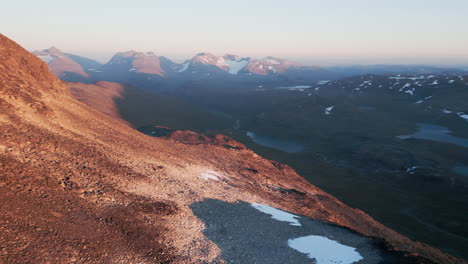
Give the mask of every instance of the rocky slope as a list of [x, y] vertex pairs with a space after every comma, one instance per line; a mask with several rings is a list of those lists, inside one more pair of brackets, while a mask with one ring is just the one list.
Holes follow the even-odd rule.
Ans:
[[[381, 237], [389, 248], [406, 252], [405, 257], [417, 263], [463, 263], [435, 249], [410, 240], [383, 226], [362, 212], [348, 207], [304, 180], [290, 167], [264, 159], [247, 149], [235, 149], [203, 144], [192, 145], [147, 136], [111, 117], [89, 107], [73, 98], [64, 84], [53, 76], [43, 62], [4, 36], [0, 35], [0, 169], [0, 231], [0, 263], [222, 263], [220, 247], [204, 235], [204, 225], [189, 206], [208, 198], [229, 202], [241, 201], [271, 205], [297, 214], [347, 227], [367, 236]], [[219, 180], [212, 180], [205, 175], [213, 175]]]

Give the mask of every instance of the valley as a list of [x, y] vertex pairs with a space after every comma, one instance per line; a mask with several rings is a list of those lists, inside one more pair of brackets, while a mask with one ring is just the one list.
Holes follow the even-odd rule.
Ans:
[[[355, 207], [370, 213], [380, 221], [414, 239], [420, 240], [459, 256], [464, 256], [467, 231], [464, 223], [468, 220], [465, 213], [467, 180], [465, 175], [453, 170], [459, 164], [467, 164], [468, 150], [466, 146], [468, 122], [462, 117], [468, 106], [466, 101], [468, 89], [463, 77], [442, 75], [430, 77], [411, 76], [403, 77], [370, 75], [354, 77], [350, 79], [310, 84], [311, 88], [277, 89], [273, 86], [263, 85], [263, 90], [238, 93], [202, 93], [198, 96], [182, 94], [158, 95], [164, 97], [170, 97], [190, 105], [193, 116], [182, 118], [174, 111], [166, 110], [159, 104], [159, 110], [153, 106], [137, 113], [141, 116], [164, 114], [166, 120], [156, 120], [148, 123], [126, 119], [136, 127], [153, 124], [196, 131], [208, 135], [223, 133], [241, 142], [261, 155], [288, 164], [297, 169], [302, 176]], [[402, 80], [408, 80], [418, 88], [412, 94], [396, 89], [382, 88], [395, 86]], [[126, 117], [125, 100], [117, 100], [121, 106], [121, 115]], [[150, 136], [153, 130], [149, 128], [144, 132]], [[431, 85], [437, 81], [441, 86]], [[403, 89], [413, 89], [409, 85]], [[459, 78], [456, 83], [450, 81]], [[422, 127], [424, 131], [417, 132]]]

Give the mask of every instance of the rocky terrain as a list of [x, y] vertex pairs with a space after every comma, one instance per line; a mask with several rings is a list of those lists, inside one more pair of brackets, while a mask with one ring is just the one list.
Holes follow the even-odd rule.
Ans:
[[[300, 177], [291, 167], [263, 158], [246, 148], [229, 148], [216, 144], [186, 144], [172, 139], [149, 137], [111, 116], [116, 112], [109, 100], [102, 109], [96, 110], [73, 98], [66, 85], [52, 74], [45, 63], [4, 36], [0, 35], [0, 191], [0, 262], [5, 263], [224, 263], [222, 247], [203, 233], [207, 229], [200, 215], [192, 210], [194, 204], [210, 199], [231, 203], [239, 201], [269, 205], [305, 217], [341, 226], [381, 242], [383, 248], [412, 263], [464, 263], [427, 245], [412, 241], [379, 223], [360, 210], [352, 209]], [[106, 84], [110, 97], [118, 96], [120, 87]], [[92, 101], [84, 95], [72, 90], [82, 100]]]

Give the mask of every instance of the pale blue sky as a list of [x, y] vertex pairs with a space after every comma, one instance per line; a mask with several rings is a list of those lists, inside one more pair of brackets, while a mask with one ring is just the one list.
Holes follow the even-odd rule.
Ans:
[[118, 51], [130, 50], [151, 51], [178, 60], [190, 57], [199, 52], [211, 52], [218, 55], [229, 53], [257, 57], [271, 55], [295, 59], [310, 64], [389, 63], [468, 64], [468, 0], [264, 0], [132, 0], [82, 0], [78, 1], [58, 0], [16, 0], [3, 2], [0, 12], [1, 33], [13, 39], [30, 50], [43, 49], [53, 45], [67, 52], [103, 59]]

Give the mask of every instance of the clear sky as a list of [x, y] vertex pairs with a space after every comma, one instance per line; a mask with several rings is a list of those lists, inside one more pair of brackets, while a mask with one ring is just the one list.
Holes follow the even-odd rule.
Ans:
[[11, 38], [30, 50], [44, 49], [53, 45], [66, 52], [89, 56], [103, 60], [115, 52], [128, 50], [151, 51], [179, 61], [200, 52], [209, 52], [219, 55], [231, 53], [247, 56], [260, 57], [270, 55], [294, 59], [304, 63], [323, 65], [328, 64], [407, 63], [414, 64], [418, 63], [444, 65], [457, 64], [468, 65], [468, 0], [266, 0], [67, 0], [13, 0], [2, 3], [0, 13], [0, 32]]

